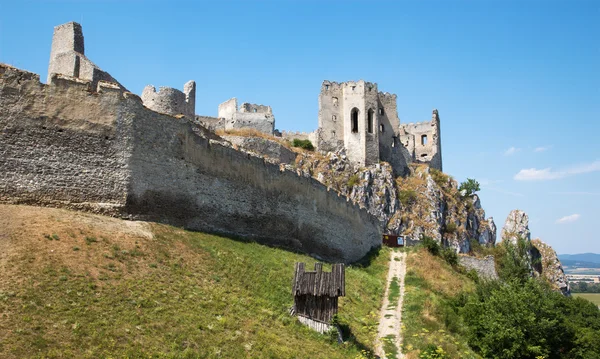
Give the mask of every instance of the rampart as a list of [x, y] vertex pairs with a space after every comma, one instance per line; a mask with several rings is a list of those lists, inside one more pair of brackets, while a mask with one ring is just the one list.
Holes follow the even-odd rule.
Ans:
[[94, 89], [93, 82], [59, 75], [52, 76], [48, 85], [39, 83], [39, 76], [4, 65], [0, 65], [0, 160], [0, 201], [6, 203], [21, 203], [73, 208], [137, 219], [151, 220], [193, 229], [231, 235], [303, 252], [328, 261], [352, 262], [361, 258], [372, 248], [381, 245], [381, 224], [371, 215], [334, 191], [330, 191], [315, 179], [303, 177], [247, 153], [237, 151], [226, 144], [202, 136], [203, 130], [190, 120], [156, 112], [144, 107], [140, 98], [119, 88], [100, 82]]

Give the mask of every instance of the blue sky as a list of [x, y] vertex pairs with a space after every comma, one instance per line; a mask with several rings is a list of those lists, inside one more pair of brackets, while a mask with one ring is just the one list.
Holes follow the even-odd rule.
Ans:
[[597, 231], [600, 214], [600, 1], [449, 1], [212, 1], [208, 2], [148, 1], [0, 1], [0, 61], [46, 76], [53, 26], [73, 20], [83, 24], [87, 56], [138, 95], [147, 84], [180, 88], [190, 79], [197, 80], [197, 114], [216, 115], [218, 103], [236, 96], [240, 101], [272, 105], [278, 129], [311, 131], [317, 127], [318, 94], [322, 80], [344, 81], [362, 79], [378, 83], [380, 90], [398, 94], [398, 113], [402, 123], [429, 120], [432, 108], [438, 108], [441, 117], [444, 170], [460, 181], [470, 177], [482, 182], [482, 205], [501, 227], [509, 211], [516, 208], [527, 211], [533, 236], [550, 243], [559, 253], [600, 252], [600, 238]]

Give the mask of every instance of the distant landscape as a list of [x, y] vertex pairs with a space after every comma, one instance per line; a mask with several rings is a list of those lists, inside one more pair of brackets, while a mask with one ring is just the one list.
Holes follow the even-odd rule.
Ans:
[[566, 274], [589, 275], [600, 275], [600, 254], [592, 253], [585, 253], [581, 254], [559, 254], [558, 256], [563, 266], [563, 268]]

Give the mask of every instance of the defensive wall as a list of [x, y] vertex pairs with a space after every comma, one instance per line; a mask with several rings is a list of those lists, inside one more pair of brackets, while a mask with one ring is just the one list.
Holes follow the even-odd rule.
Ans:
[[135, 219], [151, 220], [188, 228], [245, 238], [306, 253], [330, 261], [352, 262], [360, 259], [372, 248], [381, 245], [381, 223], [367, 212], [312, 178], [306, 178], [256, 156], [233, 149], [228, 144], [202, 136], [204, 129], [188, 119], [155, 112], [144, 106], [139, 96], [123, 91], [119, 85], [100, 81], [94, 87], [94, 81], [54, 74], [47, 85], [40, 83], [38, 75], [0, 64], [0, 166], [0, 202], [73, 208]]
[[142, 93], [141, 98], [145, 106], [154, 111], [171, 115], [183, 115], [191, 119], [195, 119], [195, 109], [196, 83], [193, 81], [188, 81], [184, 86], [184, 91], [183, 91], [168, 87], [161, 87], [157, 92], [155, 87], [151, 85], [146, 86]]

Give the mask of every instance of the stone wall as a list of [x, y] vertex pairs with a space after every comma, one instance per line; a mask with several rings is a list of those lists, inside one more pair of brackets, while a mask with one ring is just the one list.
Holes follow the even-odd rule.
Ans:
[[495, 260], [493, 256], [487, 256], [483, 259], [465, 255], [459, 255], [459, 261], [460, 265], [464, 266], [468, 270], [474, 269], [480, 278], [493, 280], [498, 279], [498, 276], [495, 267]]
[[408, 151], [413, 162], [428, 163], [430, 167], [443, 171], [442, 164], [441, 134], [440, 127], [440, 120], [437, 110], [433, 110], [432, 116], [432, 120], [427, 122], [400, 124], [400, 140], [402, 144]]
[[235, 150], [226, 142], [219, 142], [202, 136], [204, 130], [189, 120], [158, 113], [144, 107], [139, 97], [110, 87], [103, 88], [99, 94], [92, 90], [91, 83], [72, 78], [54, 76], [49, 86], [40, 84], [39, 76], [2, 65], [0, 69], [0, 124], [2, 129], [0, 141], [0, 167], [0, 202], [69, 207], [172, 224], [190, 229], [224, 234], [300, 251], [328, 261], [352, 262], [360, 259], [372, 248], [381, 245], [381, 223], [373, 216], [312, 178], [303, 177], [253, 155]]
[[218, 117], [224, 119], [224, 130], [239, 129], [251, 129], [271, 135], [273, 135], [275, 130], [275, 120], [270, 106], [252, 104], [244, 102], [238, 110], [237, 100], [235, 97], [220, 104], [218, 110]]
[[61, 206], [117, 215], [125, 204], [129, 178], [128, 163], [131, 147], [125, 123], [118, 116], [119, 106], [124, 94], [118, 89], [100, 86], [100, 94], [95, 94], [90, 82], [55, 74], [50, 78], [50, 86], [41, 84], [37, 75], [0, 64], [0, 154], [0, 202]]
[[183, 91], [168, 87], [161, 87], [157, 92], [155, 87], [151, 85], [146, 86], [143, 91], [141, 96], [144, 106], [145, 106], [154, 111], [171, 115], [183, 115], [191, 119], [195, 119], [195, 107], [196, 85], [194, 81], [188, 81], [184, 86], [184, 91]]

